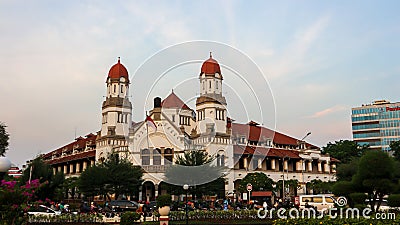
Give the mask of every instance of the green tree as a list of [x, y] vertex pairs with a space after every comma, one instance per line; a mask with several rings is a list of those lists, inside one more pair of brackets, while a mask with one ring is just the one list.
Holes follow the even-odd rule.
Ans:
[[22, 176], [20, 180], [21, 185], [32, 180], [39, 179], [40, 183], [44, 183], [43, 188], [42, 186], [36, 195], [39, 199], [44, 200], [45, 198], [54, 199], [57, 195], [58, 190], [62, 187], [64, 180], [64, 176], [62, 172], [58, 172], [54, 175], [52, 167], [44, 162], [41, 157], [37, 157], [32, 161], [24, 171]]
[[188, 150], [182, 155], [178, 156], [174, 164], [166, 171], [165, 176], [167, 185], [167, 189], [172, 190], [173, 194], [185, 193], [182, 188], [183, 184], [187, 184], [191, 187], [190, 192], [191, 193], [198, 197], [205, 195], [214, 195], [216, 194], [220, 197], [224, 197], [225, 181], [223, 177], [224, 167], [214, 166], [213, 161], [217, 158], [214, 156], [210, 156], [207, 152], [199, 150]]
[[353, 176], [357, 171], [358, 167], [358, 163], [360, 158], [356, 157], [352, 157], [351, 160], [345, 163], [340, 163], [337, 167], [337, 174], [336, 172], [337, 180], [340, 181], [351, 181]]
[[116, 199], [121, 195], [136, 195], [140, 185], [141, 185], [143, 173], [141, 167], [135, 166], [125, 158], [121, 158], [117, 153], [110, 154], [105, 162], [101, 164], [92, 166], [83, 171], [79, 178], [78, 185], [80, 191], [87, 196], [92, 197], [98, 195], [102, 195], [109, 198], [109, 194], [114, 194]]
[[183, 155], [179, 155], [176, 160], [175, 163], [179, 165], [188, 166], [199, 166], [204, 165], [208, 163], [210, 163], [216, 158], [214, 157], [209, 155], [207, 152], [198, 150], [189, 150], [191, 151], [186, 151]]
[[344, 180], [342, 181], [338, 181], [334, 184], [333, 184], [332, 188], [332, 192], [337, 196], [342, 196], [349, 197], [349, 193], [350, 194], [356, 191], [355, 190], [355, 189], [352, 181], [348, 181]]
[[322, 153], [325, 154], [327, 153], [331, 155], [330, 156], [335, 158], [341, 161], [341, 163], [346, 163], [350, 161], [354, 157], [361, 157], [369, 148], [369, 146], [365, 145], [363, 146], [359, 146], [356, 142], [348, 140], [341, 140], [339, 141], [335, 141], [335, 143], [328, 142], [327, 146], [326, 146], [322, 148]]
[[78, 184], [79, 178], [77, 177], [70, 177], [66, 179], [65, 180], [58, 194], [59, 198], [62, 198], [62, 196], [67, 195], [71, 196], [73, 200], [75, 197], [75, 196], [80, 194], [80, 190], [78, 188]]
[[108, 181], [107, 170], [104, 166], [100, 165], [93, 165], [93, 166], [86, 168], [81, 174], [78, 181], [78, 185], [79, 189], [85, 196], [89, 197], [93, 197], [98, 195], [107, 196], [107, 192], [105, 186], [106, 185]]
[[273, 184], [274, 184], [273, 180], [266, 175], [266, 174], [258, 172], [254, 172], [256, 173], [249, 173], [241, 180], [239, 184], [238, 191], [243, 192], [247, 192], [247, 184], [251, 183], [252, 187], [252, 191], [260, 191], [262, 190], [267, 191], [272, 191], [273, 189]]
[[0, 156], [4, 156], [6, 151], [8, 150], [9, 142], [9, 134], [6, 129], [7, 126], [4, 123], [0, 122]]
[[307, 190], [312, 190], [314, 194], [323, 193], [328, 193], [332, 192], [332, 188], [333, 182], [323, 182], [322, 180], [318, 179], [314, 179], [312, 180], [306, 184]]
[[371, 209], [375, 212], [379, 208], [382, 201], [384, 195], [391, 193], [395, 188], [395, 184], [393, 183], [394, 171], [394, 162], [392, 158], [386, 153], [382, 151], [368, 151], [365, 155], [361, 157], [358, 166], [357, 173], [353, 177], [352, 181], [355, 186], [360, 192], [364, 192], [368, 193], [371, 205]]
[[140, 166], [135, 166], [125, 158], [119, 156], [119, 154], [111, 154], [105, 162], [104, 166], [106, 169], [107, 173], [106, 173], [108, 177], [106, 185], [106, 189], [109, 193], [114, 194], [116, 199], [121, 195], [138, 195], [138, 190], [141, 185], [142, 181], [143, 172]]
[[395, 141], [390, 143], [390, 148], [393, 153], [393, 157], [397, 160], [400, 161], [400, 141]]

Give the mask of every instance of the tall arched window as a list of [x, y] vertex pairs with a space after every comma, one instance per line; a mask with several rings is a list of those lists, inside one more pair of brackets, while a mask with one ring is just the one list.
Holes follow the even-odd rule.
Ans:
[[153, 150], [153, 165], [161, 165], [161, 156], [160, 152], [161, 153], [160, 149], [157, 148]]
[[144, 149], [141, 151], [142, 165], [150, 165], [150, 153], [149, 149]]
[[217, 155], [217, 160], [216, 158], [217, 162], [217, 166], [225, 166], [225, 155], [224, 151], [220, 150], [222, 151], [219, 151]]

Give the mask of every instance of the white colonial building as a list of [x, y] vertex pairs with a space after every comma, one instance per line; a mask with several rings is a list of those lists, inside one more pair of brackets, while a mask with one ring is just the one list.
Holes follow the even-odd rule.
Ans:
[[[319, 148], [313, 145], [261, 126], [252, 120], [246, 124], [234, 123], [227, 115], [228, 104], [223, 94], [223, 76], [218, 62], [210, 56], [202, 65], [199, 77], [199, 95], [196, 100], [196, 109], [192, 109], [187, 105], [173, 92], [163, 100], [155, 96], [153, 109], [149, 109], [149, 116], [154, 121], [156, 128], [147, 125], [146, 121], [134, 123], [131, 119], [134, 110], [128, 96], [130, 82], [127, 69], [118, 61], [109, 71], [106, 82], [107, 93], [106, 98], [102, 105], [102, 118], [101, 129], [96, 135], [90, 134], [85, 138], [80, 137], [74, 142], [44, 155], [45, 159], [52, 165], [55, 171], [61, 171], [70, 176], [78, 175], [91, 163], [104, 161], [110, 152], [118, 152], [128, 157], [134, 165], [139, 165], [145, 170], [142, 190], [138, 196], [139, 200], [152, 200], [164, 191], [162, 184], [165, 179], [164, 174], [167, 168], [174, 163], [176, 157], [188, 150], [194, 150], [205, 151], [216, 157], [215, 165], [227, 168], [225, 187], [225, 193], [230, 194], [237, 190], [238, 183], [250, 172], [262, 172], [275, 181], [296, 179], [300, 184], [295, 192], [306, 193], [306, 184], [312, 180], [331, 181], [335, 180], [337, 160], [322, 154]], [[93, 142], [95, 136], [95, 147]]]

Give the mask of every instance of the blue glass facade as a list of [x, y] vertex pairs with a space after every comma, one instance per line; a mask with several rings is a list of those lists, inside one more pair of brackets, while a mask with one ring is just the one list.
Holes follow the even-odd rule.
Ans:
[[351, 115], [352, 123], [353, 139], [360, 145], [367, 144], [373, 148], [380, 148], [387, 151], [390, 150], [389, 146], [391, 142], [400, 140], [400, 103], [390, 103], [386, 101], [377, 101], [373, 103], [373, 104], [355, 108], [352, 109], [352, 117]]

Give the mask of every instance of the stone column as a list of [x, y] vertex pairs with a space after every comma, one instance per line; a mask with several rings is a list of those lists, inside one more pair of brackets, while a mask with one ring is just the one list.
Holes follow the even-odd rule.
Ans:
[[155, 191], [155, 198], [159, 197], [158, 196], [158, 189], [159, 185], [157, 184], [154, 185]]
[[245, 169], [247, 169], [248, 165], [247, 158], [243, 158], [244, 166]]
[[57, 167], [53, 167], [53, 174], [56, 174], [57, 172]]
[[332, 171], [334, 173], [336, 173], [336, 164], [332, 164], [334, 165], [331, 165]]
[[138, 195], [139, 201], [140, 201], [144, 200], [143, 199], [142, 186], [142, 184], [139, 188], [139, 197]]
[[64, 174], [67, 174], [68, 170], [68, 165], [65, 164], [64, 167]]
[[87, 161], [84, 161], [83, 164], [83, 171], [86, 170], [87, 166]]
[[308, 171], [311, 172], [312, 172], [312, 161], [309, 161], [308, 164]]
[[271, 169], [274, 170], [276, 169], [276, 163], [275, 159], [271, 159]]
[[73, 167], [74, 169], [74, 164], [71, 163], [70, 166], [70, 172], [71, 174], [74, 173]]
[[294, 170], [298, 171], [301, 171], [302, 169], [302, 161], [297, 161], [296, 164], [296, 169]]
[[284, 171], [288, 171], [288, 160], [284, 160], [283, 167]]
[[260, 168], [261, 170], [262, 166], [262, 159], [258, 159], [258, 168]]
[[328, 160], [325, 165], [323, 166], [325, 166], [324, 171], [325, 169], [325, 173], [330, 173], [330, 168]]
[[75, 168], [76, 166], [76, 173], [80, 173], [81, 172], [80, 169], [80, 164], [81, 163], [77, 162]]
[[321, 161], [318, 161], [318, 166], [317, 166], [318, 168], [318, 172], [321, 173], [322, 173], [322, 168]]

